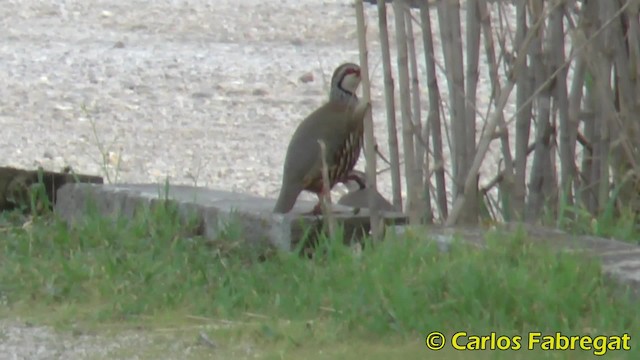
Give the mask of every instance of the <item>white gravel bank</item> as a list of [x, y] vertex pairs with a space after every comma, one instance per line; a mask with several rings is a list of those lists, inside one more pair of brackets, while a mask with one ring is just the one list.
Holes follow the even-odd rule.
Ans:
[[[169, 175], [171, 183], [193, 183], [195, 177], [200, 185], [275, 197], [279, 188], [284, 155], [289, 137], [298, 122], [326, 98], [325, 83], [335, 66], [344, 61], [358, 61], [354, 11], [350, 0], [301, 0], [279, 1], [242, 0], [152, 1], [48, 1], [20, 0], [1, 7], [0, 78], [5, 86], [0, 88], [1, 164], [31, 167], [37, 164], [56, 171], [68, 164], [80, 172], [104, 174], [99, 142], [108, 153], [112, 179], [120, 153], [121, 161], [118, 182], [162, 181]], [[366, 5], [368, 15], [375, 119], [381, 150], [388, 155], [377, 25], [376, 7]], [[481, 76], [478, 108], [484, 112], [489, 98], [489, 83], [486, 76]], [[389, 175], [385, 174], [379, 179], [382, 192], [388, 194], [390, 187]], [[298, 78], [308, 72], [314, 75], [314, 82], [302, 83]], [[446, 83], [442, 75], [441, 89], [446, 96]], [[438, 40], [436, 15], [434, 11], [434, 29]]]

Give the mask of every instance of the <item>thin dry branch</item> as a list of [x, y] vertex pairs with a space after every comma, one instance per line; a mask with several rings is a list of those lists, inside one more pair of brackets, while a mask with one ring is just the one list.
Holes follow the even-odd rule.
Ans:
[[[568, 130], [570, 133], [571, 142], [575, 145], [571, 153], [576, 154], [575, 142], [580, 142], [585, 147], [588, 142], [582, 139], [578, 129], [580, 124], [580, 110], [583, 97], [584, 82], [586, 71], [586, 64], [583, 56], [578, 56], [575, 64], [574, 73], [568, 100], [568, 109], [569, 123]], [[581, 188], [581, 180], [579, 176], [575, 176], [574, 183], [574, 193], [577, 197]]]
[[535, 36], [536, 30], [542, 25], [544, 17], [541, 17], [538, 21], [528, 33], [517, 53], [518, 56], [511, 72], [508, 77], [507, 85], [501, 91], [501, 95], [496, 106], [496, 110], [492, 115], [487, 124], [483, 132], [478, 148], [477, 152], [465, 181], [464, 186], [464, 191], [460, 196], [456, 198], [450, 215], [445, 222], [446, 226], [455, 225], [466, 202], [466, 195], [468, 189], [470, 192], [477, 183], [477, 174], [484, 158], [487, 152], [501, 112], [504, 111], [507, 101], [515, 84], [514, 78], [525, 62], [526, 60], [526, 50]]
[[[557, 193], [556, 180], [554, 149], [555, 129], [551, 122], [554, 113], [552, 109], [552, 91], [551, 83], [536, 95], [535, 111], [536, 113], [535, 148], [529, 182], [529, 191], [524, 216], [524, 220], [531, 223], [538, 219], [546, 203], [550, 202]], [[549, 73], [553, 72], [553, 68], [549, 67], [548, 54], [544, 52], [545, 34], [544, 30], [539, 28], [529, 50], [529, 55], [531, 59], [531, 69], [530, 73], [533, 87], [544, 83], [550, 79]], [[544, 3], [540, 0], [529, 3], [533, 22], [544, 18]], [[550, 209], [555, 212], [555, 206]], [[550, 14], [554, 10], [549, 10]]]
[[[321, 209], [323, 214], [324, 222], [327, 225], [330, 238], [335, 240], [336, 232], [336, 224], [333, 215], [331, 197], [331, 191], [326, 188], [322, 193], [320, 201], [321, 203]], [[329, 184], [328, 168], [326, 160], [326, 145], [323, 140], [318, 140], [319, 146], [320, 144], [321, 153], [320, 153], [322, 165], [322, 175], [324, 184]]]
[[559, 112], [559, 137], [560, 139], [559, 148], [561, 175], [561, 189], [568, 206], [573, 206], [573, 197], [571, 184], [575, 179], [576, 170], [575, 159], [575, 139], [572, 135], [571, 126], [569, 116], [569, 104], [567, 84], [567, 67], [561, 66], [565, 62], [564, 29], [564, 7], [557, 7], [550, 13], [549, 29], [550, 49], [549, 58], [550, 56], [549, 66], [553, 69], [561, 68], [554, 80], [553, 92], [555, 103]]
[[406, 4], [402, 1], [394, 1], [393, 6], [395, 17], [397, 50], [398, 54], [397, 58], [399, 78], [399, 85], [401, 109], [401, 113], [403, 128], [403, 144], [405, 168], [405, 175], [407, 187], [407, 200], [406, 205], [410, 223], [417, 224], [420, 222], [419, 206], [418, 202], [419, 196], [416, 184], [416, 170], [414, 136], [414, 129], [411, 118], [411, 108], [409, 86], [408, 53], [405, 19]]
[[[371, 189], [369, 199], [369, 203], [371, 234], [375, 242], [381, 240], [382, 226], [375, 196], [377, 192], [376, 165], [375, 143], [373, 121], [371, 111], [366, 111], [364, 121], [364, 145], [366, 164], [367, 186]], [[360, 60], [363, 95], [362, 101], [369, 105], [369, 110], [371, 109], [370, 104], [371, 103], [368, 64], [368, 53], [366, 41], [366, 29], [363, 6], [362, 0], [356, 0], [355, 8], [356, 14]]]
[[441, 1], [437, 6], [445, 67], [449, 91], [451, 115], [450, 119], [452, 131], [453, 145], [452, 162], [454, 177], [453, 198], [465, 197], [468, 205], [460, 209], [462, 220], [466, 223], [476, 223], [478, 219], [477, 194], [477, 189], [472, 185], [467, 188], [465, 183], [473, 157], [475, 146], [475, 119], [469, 119], [466, 115], [466, 104], [463, 56], [460, 17], [460, 1]]
[[[441, 124], [440, 109], [441, 98], [436, 75], [436, 65], [431, 26], [429, 8], [429, 4], [425, 1], [420, 8], [420, 14], [424, 53], [425, 57], [427, 83], [429, 100], [428, 126], [430, 131], [433, 149], [434, 167], [434, 174], [436, 182], [436, 197], [441, 220], [448, 218], [448, 208], [443, 152], [443, 145]], [[426, 183], [430, 183], [427, 176]]]
[[419, 199], [418, 208], [420, 218], [427, 222], [431, 222], [433, 218], [429, 191], [425, 191], [424, 182], [424, 168], [428, 168], [428, 157], [425, 156], [428, 149], [428, 138], [422, 138], [423, 131], [422, 128], [420, 87], [414, 35], [411, 14], [408, 8], [405, 12], [406, 17], [405, 20], [406, 25], [409, 61], [410, 67], [410, 77], [412, 101], [412, 119], [413, 131], [416, 141], [414, 142], [416, 155], [416, 176], [415, 178], [416, 186], [419, 190], [421, 195]]
[[[504, 170], [502, 173], [505, 180], [503, 181], [502, 188], [505, 192], [501, 196], [509, 200], [505, 202], [506, 206], [502, 209], [502, 213], [505, 220], [510, 220], [513, 216], [513, 210], [512, 201], [515, 197], [514, 184], [514, 165], [509, 140], [509, 132], [504, 119], [504, 115], [500, 114], [498, 122], [499, 132], [499, 136], [501, 143], [501, 149], [504, 162]], [[483, 36], [486, 55], [489, 68], [489, 74], [491, 81], [492, 94], [491, 98], [494, 103], [500, 96], [501, 86], [499, 75], [499, 65], [496, 58], [490, 14], [487, 8], [487, 0], [480, 0], [479, 5], [479, 13]], [[487, 111], [491, 110], [489, 105]]]
[[381, 1], [377, 3], [379, 31], [384, 79], [384, 87], [387, 123], [387, 131], [389, 151], [392, 188], [392, 198], [393, 204], [398, 210], [402, 209], [400, 166], [398, 140], [396, 124], [396, 117], [394, 93], [394, 83], [391, 65], [389, 39], [387, 20], [386, 2]]
[[[467, 28], [466, 35], [466, 57], [467, 63], [465, 80], [466, 80], [464, 97], [466, 110], [465, 115], [466, 132], [465, 136], [466, 150], [466, 158], [465, 163], [470, 164], [475, 154], [476, 136], [476, 119], [477, 91], [479, 72], [480, 42], [481, 32], [479, 4], [479, 0], [468, 0], [466, 3], [466, 24]], [[470, 199], [476, 198], [478, 189], [474, 187], [471, 189], [472, 193], [468, 195]], [[458, 24], [454, 33], [457, 37], [459, 31], [460, 25]], [[478, 206], [472, 201], [471, 208]], [[477, 215], [471, 212], [470, 216], [474, 216], [477, 220]], [[477, 221], [469, 219], [473, 224]]]
[[[576, 51], [568, 57], [562, 65], [552, 73], [547, 76], [545, 81], [541, 83], [523, 104], [516, 108], [516, 112], [511, 116], [507, 122], [507, 124], [512, 123], [520, 112], [524, 110], [525, 107], [530, 105], [533, 100], [543, 91], [544, 91], [551, 85], [558, 74], [571, 64], [576, 55], [574, 54], [580, 51]], [[602, 25], [586, 40], [575, 50], [583, 50], [588, 44], [614, 21], [616, 20], [621, 13], [625, 11], [626, 8], [632, 0], [628, 0], [615, 14], [602, 23]], [[541, 17], [543, 20], [545, 17]]]
[[[514, 196], [512, 202], [515, 214], [518, 218], [522, 219], [524, 215], [526, 192], [526, 165], [527, 161], [526, 148], [529, 141], [531, 124], [532, 110], [531, 104], [524, 105], [531, 91], [531, 86], [530, 71], [528, 66], [525, 62], [517, 75], [516, 103], [518, 108], [524, 109], [518, 113], [516, 119], [514, 179]], [[524, 40], [527, 30], [526, 13], [527, 5], [525, 1], [519, 1], [516, 6], [516, 16], [517, 26], [515, 42], [515, 47], [520, 47]], [[539, 18], [532, 10], [532, 18], [535, 20]], [[539, 0], [535, 0], [528, 3], [531, 5]], [[526, 48], [525, 53], [530, 52]]]

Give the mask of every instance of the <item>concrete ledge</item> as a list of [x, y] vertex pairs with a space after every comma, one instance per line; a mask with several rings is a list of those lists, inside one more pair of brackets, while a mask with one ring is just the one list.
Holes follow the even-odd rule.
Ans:
[[[86, 214], [87, 206], [93, 205], [99, 213], [108, 216], [132, 217], [140, 207], [147, 207], [168, 200], [177, 205], [178, 211], [184, 218], [199, 221], [203, 236], [213, 239], [217, 238], [222, 231], [235, 224], [241, 229], [243, 237], [249, 244], [258, 246], [269, 245], [282, 250], [290, 251], [307, 235], [306, 241], [314, 241], [323, 228], [322, 218], [303, 214], [311, 209], [316, 203], [300, 200], [290, 214], [273, 214], [272, 209], [275, 200], [245, 194], [180, 185], [171, 185], [165, 188], [162, 184], [125, 184], [115, 185], [67, 184], [58, 190], [55, 211], [64, 219], [72, 223]], [[353, 240], [361, 237], [370, 230], [368, 214], [364, 208], [355, 215], [353, 208], [338, 205], [334, 205], [336, 221], [343, 226], [346, 240]], [[385, 222], [401, 224], [405, 222], [404, 215], [396, 213], [385, 213]]]
[[[514, 223], [510, 223], [495, 227], [497, 231], [505, 233], [523, 230], [527, 236], [527, 240], [535, 244], [545, 244], [559, 251], [579, 253], [589, 257], [597, 258], [602, 265], [604, 277], [616, 283], [621, 291], [627, 292], [636, 299], [640, 299], [640, 246], [618, 240], [584, 235], [575, 235], [557, 229]], [[442, 251], [447, 251], [455, 238], [481, 247], [485, 246], [486, 236], [489, 229], [480, 227], [464, 227], [448, 228], [440, 226], [429, 226], [425, 230], [432, 239], [437, 242]], [[404, 227], [398, 227], [399, 232], [403, 231]]]
[[[186, 186], [170, 186], [166, 189], [161, 184], [130, 184], [118, 185], [72, 184], [63, 185], [58, 191], [54, 210], [64, 219], [72, 223], [86, 215], [87, 206], [93, 205], [100, 215], [132, 218], [140, 208], [147, 208], [162, 204], [167, 200], [176, 205], [178, 212], [184, 220], [198, 220], [199, 235], [215, 240], [230, 226], [237, 225], [243, 238], [250, 245], [261, 247], [267, 246], [282, 250], [290, 251], [303, 240], [313, 242], [323, 230], [322, 218], [303, 214], [314, 206], [315, 202], [299, 201], [291, 213], [283, 215], [271, 212], [275, 200], [238, 193]], [[640, 299], [640, 246], [620, 241], [589, 236], [573, 235], [559, 230], [521, 224], [504, 224], [495, 229], [507, 233], [524, 228], [530, 242], [550, 245], [560, 251], [576, 252], [599, 258], [603, 266], [604, 275], [622, 286], [623, 290], [631, 290], [632, 295]], [[440, 226], [430, 226], [414, 229], [426, 233], [439, 244], [442, 251], [446, 251], [455, 237], [483, 248], [489, 228], [477, 227], [464, 227], [448, 228]], [[369, 218], [366, 209], [361, 209], [356, 215], [353, 208], [338, 205], [334, 205], [334, 216], [344, 229], [345, 241], [350, 242], [359, 239], [370, 230]], [[402, 214], [386, 212], [383, 217], [387, 224], [406, 225], [406, 219]], [[406, 228], [396, 225], [395, 231], [401, 232]]]

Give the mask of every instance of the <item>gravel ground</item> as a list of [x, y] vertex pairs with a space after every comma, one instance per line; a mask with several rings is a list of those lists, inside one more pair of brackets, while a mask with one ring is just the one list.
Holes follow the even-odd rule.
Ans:
[[203, 325], [175, 328], [159, 328], [152, 330], [110, 330], [99, 335], [94, 331], [71, 330], [67, 331], [58, 331], [46, 326], [39, 326], [23, 321], [13, 320], [9, 321], [0, 321], [0, 360], [62, 359], [67, 360], [155, 359], [169, 360], [194, 358], [203, 359], [211, 358], [248, 359], [258, 358], [259, 349], [249, 344], [241, 342], [231, 345], [223, 344], [206, 334], [231, 325]]
[[88, 335], [55, 332], [50, 327], [36, 326], [28, 323], [15, 321], [2, 321], [0, 325], [0, 359], [84, 359], [91, 357], [105, 356], [112, 352], [124, 347], [141, 346], [148, 345], [147, 339], [138, 335], [126, 334], [107, 341], [99, 337]]
[[[104, 174], [104, 165], [112, 180], [131, 182], [163, 181], [167, 175], [172, 183], [193, 184], [272, 197], [277, 197], [287, 142], [297, 123], [326, 99], [326, 84], [335, 66], [344, 61], [359, 61], [354, 12], [351, 0], [165, 0], [143, 1], [5, 0], [0, 8], [0, 102], [1, 152], [0, 164], [31, 168], [37, 164], [56, 171], [69, 164], [78, 172]], [[46, 328], [26, 327], [4, 322], [0, 327], [0, 357], [11, 359], [81, 358], [81, 353], [56, 346], [55, 336]], [[383, 93], [375, 7], [366, 5], [368, 21], [371, 25], [368, 30], [376, 132], [381, 151], [387, 154]], [[478, 97], [478, 108], [486, 112], [489, 96], [489, 77], [481, 76]], [[379, 181], [382, 193], [390, 194], [389, 174], [383, 174]], [[494, 171], [495, 156], [484, 169], [483, 178], [490, 177]], [[439, 49], [436, 13], [432, 13], [436, 44]], [[447, 100], [445, 77], [441, 71], [441, 91]], [[310, 83], [299, 80], [303, 76], [314, 76]]]
[[[26, 167], [37, 165], [56, 170], [70, 164], [78, 172], [104, 174], [106, 164], [111, 180], [132, 182], [163, 181], [167, 175], [172, 183], [187, 183], [276, 197], [280, 184], [282, 165], [288, 139], [297, 123], [326, 99], [326, 84], [335, 66], [344, 61], [359, 61], [354, 12], [350, 0], [297, 0], [266, 2], [258, 0], [130, 1], [101, 0], [89, 2], [20, 0], [7, 2], [1, 9], [0, 76], [5, 86], [0, 89], [0, 113], [2, 164]], [[386, 127], [375, 7], [366, 5], [369, 27], [369, 39], [376, 133], [382, 151], [387, 154]], [[478, 109], [486, 110], [490, 84], [486, 76], [481, 76]], [[379, 180], [382, 193], [389, 194], [390, 178], [385, 172]], [[313, 75], [314, 81], [303, 83], [299, 78], [307, 73]], [[441, 89], [446, 96], [445, 76], [441, 73]], [[438, 30], [435, 12], [433, 28]], [[358, 166], [364, 168], [363, 159]]]

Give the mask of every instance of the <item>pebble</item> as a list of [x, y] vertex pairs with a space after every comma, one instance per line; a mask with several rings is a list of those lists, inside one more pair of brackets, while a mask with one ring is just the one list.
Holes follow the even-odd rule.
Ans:
[[303, 83], [309, 83], [314, 81], [314, 76], [312, 72], [307, 72], [299, 77], [299, 81]]

